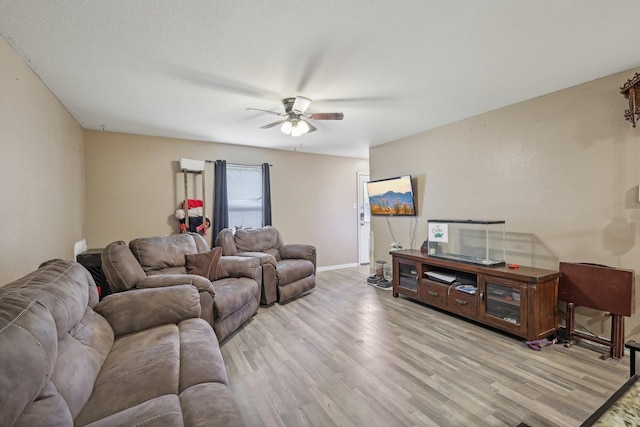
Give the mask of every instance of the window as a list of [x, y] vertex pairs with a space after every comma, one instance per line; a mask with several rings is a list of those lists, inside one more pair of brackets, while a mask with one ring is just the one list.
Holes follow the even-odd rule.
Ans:
[[243, 228], [254, 227], [261, 227], [263, 215], [263, 193], [262, 170], [261, 166], [255, 166], [235, 165], [227, 164], [227, 182], [228, 216], [229, 224], [230, 228], [242, 226]]

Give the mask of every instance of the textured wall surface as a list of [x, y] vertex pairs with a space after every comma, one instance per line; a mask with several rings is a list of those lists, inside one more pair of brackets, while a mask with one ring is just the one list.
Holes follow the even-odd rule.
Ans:
[[[178, 221], [175, 217], [175, 211], [184, 198], [184, 177], [179, 168], [179, 159], [222, 160], [233, 163], [258, 165], [267, 162], [271, 164], [271, 178], [273, 225], [280, 230], [286, 243], [307, 243], [317, 245], [319, 267], [357, 263], [357, 214], [352, 205], [356, 202], [356, 172], [368, 172], [368, 160], [241, 146], [95, 131], [86, 131], [87, 201], [86, 237], [89, 247], [101, 247], [115, 240], [130, 240], [137, 237], [178, 233]], [[213, 165], [207, 163], [205, 173], [205, 200], [210, 219], [213, 202]], [[201, 176], [188, 174], [190, 198], [202, 198]]]
[[84, 168], [83, 131], [74, 119], [12, 49], [0, 37], [0, 286], [37, 268], [40, 263], [51, 258], [73, 259], [75, 242], [82, 240], [84, 221]]
[[[417, 178], [418, 218], [390, 218], [391, 231], [404, 246], [418, 248], [427, 237], [426, 225], [429, 218], [473, 219], [506, 219], [507, 241], [507, 261], [544, 268], [557, 269], [559, 261], [595, 263], [640, 271], [638, 186], [640, 182], [640, 128], [634, 129], [622, 116], [628, 104], [618, 89], [639, 69], [622, 73], [593, 81], [374, 148], [370, 152], [371, 179], [408, 174]], [[389, 259], [390, 231], [385, 219], [373, 218], [376, 258]], [[609, 321], [599, 313], [578, 319], [578, 323], [598, 334], [608, 335]], [[640, 312], [626, 322], [627, 337], [640, 336]]]

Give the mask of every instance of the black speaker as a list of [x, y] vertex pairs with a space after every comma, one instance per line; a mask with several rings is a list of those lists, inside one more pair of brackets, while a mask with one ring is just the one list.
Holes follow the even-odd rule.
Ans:
[[95, 282], [98, 288], [100, 299], [112, 293], [102, 269], [101, 257], [103, 249], [89, 249], [76, 256], [76, 261], [85, 267], [89, 271]]

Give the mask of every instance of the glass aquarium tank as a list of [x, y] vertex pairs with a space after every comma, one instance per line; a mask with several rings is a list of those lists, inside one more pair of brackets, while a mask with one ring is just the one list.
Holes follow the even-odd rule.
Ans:
[[428, 223], [428, 238], [426, 255], [487, 266], [505, 265], [505, 221], [461, 220], [444, 220], [430, 219]]

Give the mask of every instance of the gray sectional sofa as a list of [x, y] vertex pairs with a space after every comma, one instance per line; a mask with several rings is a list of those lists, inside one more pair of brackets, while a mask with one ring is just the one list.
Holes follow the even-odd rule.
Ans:
[[203, 236], [193, 233], [137, 238], [128, 243], [117, 241], [110, 244], [102, 251], [102, 266], [112, 292], [117, 293], [157, 287], [168, 287], [188, 283], [197, 288], [200, 294], [201, 316], [212, 325], [220, 342], [239, 328], [257, 312], [260, 301], [262, 277], [262, 268], [258, 260], [239, 256], [220, 257], [219, 261], [227, 276], [213, 279], [196, 274], [187, 274], [190, 256], [208, 253], [210, 250]]
[[216, 334], [210, 324], [201, 318], [200, 296], [197, 288], [189, 284], [141, 289], [113, 294], [99, 302], [97, 289], [89, 272], [78, 263], [58, 260], [45, 263], [36, 271], [0, 288], [0, 426], [81, 426], [242, 426], [244, 422], [229, 385]]

